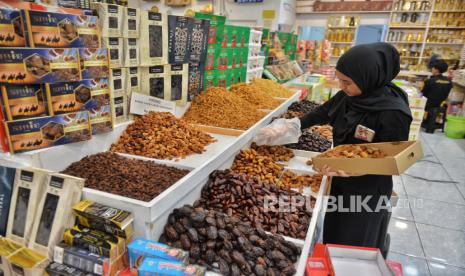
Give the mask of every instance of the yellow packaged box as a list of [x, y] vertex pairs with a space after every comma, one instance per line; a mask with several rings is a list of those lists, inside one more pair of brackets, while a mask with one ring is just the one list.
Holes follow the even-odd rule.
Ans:
[[1, 272], [2, 270], [5, 275], [11, 275], [10, 267], [7, 258], [12, 255], [23, 247], [21, 244], [17, 243], [10, 239], [2, 237], [0, 237], [0, 270]]
[[2, 96], [5, 113], [7, 120], [14, 120], [37, 117], [48, 116], [49, 112], [43, 86], [40, 84], [34, 84], [30, 85], [6, 85], [1, 87]]
[[88, 250], [92, 253], [100, 255], [108, 258], [112, 261], [116, 260], [118, 256], [118, 246], [110, 241], [101, 239], [94, 236], [88, 233], [81, 232], [74, 229], [66, 229], [63, 236], [63, 239], [65, 243], [71, 246], [75, 246], [83, 249]]
[[317, 156], [312, 158], [314, 168], [318, 170], [327, 165], [334, 170], [342, 170], [348, 173], [354, 174], [399, 175], [423, 157], [423, 150], [420, 141], [403, 141], [401, 142], [395, 142], [377, 143], [350, 145], [342, 145], [327, 151]]
[[7, 258], [11, 268], [11, 276], [31, 276], [44, 275], [45, 269], [49, 263], [49, 259], [45, 256], [31, 249], [27, 248], [22, 248], [14, 254]]

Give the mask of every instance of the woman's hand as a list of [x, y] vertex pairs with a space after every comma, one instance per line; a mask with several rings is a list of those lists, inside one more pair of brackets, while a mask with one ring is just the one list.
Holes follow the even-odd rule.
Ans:
[[354, 174], [348, 173], [342, 170], [335, 170], [328, 166], [329, 165], [325, 165], [320, 169], [322, 170], [318, 170], [314, 168], [316, 172], [317, 171], [321, 174], [328, 176], [343, 177], [347, 177], [362, 176], [362, 174]]

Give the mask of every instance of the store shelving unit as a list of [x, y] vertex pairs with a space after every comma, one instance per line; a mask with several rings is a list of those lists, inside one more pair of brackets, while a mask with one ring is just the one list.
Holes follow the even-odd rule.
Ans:
[[[328, 17], [326, 28], [326, 38], [331, 42], [332, 46], [332, 52], [330, 58], [332, 64], [346, 51], [351, 47], [355, 45], [355, 36], [357, 29], [359, 18], [353, 15], [354, 26], [347, 26], [347, 19], [345, 16]], [[336, 24], [336, 26], [333, 25]]]

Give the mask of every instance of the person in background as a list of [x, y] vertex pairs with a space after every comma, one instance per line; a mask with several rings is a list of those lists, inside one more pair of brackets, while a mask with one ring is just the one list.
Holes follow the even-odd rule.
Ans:
[[448, 67], [447, 63], [442, 60], [436, 60], [433, 64], [431, 71], [433, 75], [425, 81], [424, 86], [422, 90], [423, 96], [427, 98], [427, 102], [425, 108], [426, 112], [427, 111], [432, 108], [436, 108], [441, 106], [441, 103], [447, 99], [452, 88], [452, 83], [443, 73], [447, 71]]

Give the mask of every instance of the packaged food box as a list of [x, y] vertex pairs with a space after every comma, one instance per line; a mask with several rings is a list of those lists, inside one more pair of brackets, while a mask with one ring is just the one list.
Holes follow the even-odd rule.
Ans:
[[8, 224], [6, 236], [16, 242], [26, 246], [29, 242], [30, 237], [38, 203], [45, 187], [45, 179], [49, 172], [44, 170], [33, 168], [27, 168], [23, 169], [17, 169], [15, 176], [8, 219]]
[[118, 256], [118, 250], [117, 245], [105, 240], [100, 239], [92, 235], [85, 233], [72, 229], [66, 229], [63, 235], [63, 239], [65, 243], [71, 246], [75, 246], [83, 249], [88, 250], [93, 253], [109, 258], [111, 261], [116, 259]]
[[230, 65], [231, 67], [232, 63], [233, 49], [227, 48], [218, 48], [216, 49], [215, 58], [215, 65], [214, 69], [219, 70], [227, 70]]
[[85, 272], [79, 269], [65, 264], [61, 264], [54, 262], [52, 262], [46, 269], [48, 276], [92, 276], [93, 274], [89, 272]]
[[135, 38], [125, 38], [124, 41], [124, 66], [129, 67], [134, 66], [138, 66], [140, 62], [139, 47], [139, 40]]
[[216, 44], [217, 42], [217, 30], [218, 26], [221, 26], [225, 24], [226, 18], [225, 16], [214, 15], [212, 14], [202, 13], [196, 12], [195, 14], [195, 18], [202, 19], [210, 21], [210, 24], [208, 34], [208, 44]]
[[145, 57], [140, 60], [141, 65], [144, 66], [160, 65], [168, 63], [168, 23], [167, 16], [164, 14], [147, 11], [141, 11], [140, 40], [140, 57]]
[[202, 91], [203, 85], [204, 67], [204, 63], [190, 63], [189, 65], [188, 86], [188, 99], [186, 99], [190, 102]]
[[53, 256], [53, 250], [56, 244], [62, 240], [64, 229], [70, 227], [74, 224], [75, 219], [72, 213], [72, 206], [80, 201], [81, 196], [85, 181], [84, 179], [57, 173], [49, 174], [45, 177], [45, 191], [41, 196], [40, 202], [37, 207], [37, 211], [32, 229], [32, 232], [28, 247], [33, 249], [51, 259]]
[[179, 262], [169, 261], [161, 259], [151, 258], [144, 258], [142, 263], [138, 270], [139, 275], [152, 276], [160, 275], [173, 276], [179, 275], [190, 276], [198, 276], [205, 275], [206, 269], [207, 268], [195, 265], [187, 265], [183, 263]]
[[312, 158], [314, 168], [318, 170], [327, 165], [334, 170], [342, 170], [348, 173], [366, 175], [364, 174], [387, 175], [399, 175], [423, 157], [423, 151], [420, 141], [405, 141], [401, 142], [373, 143], [365, 144], [349, 145], [349, 147], [361, 146], [378, 149], [386, 155], [384, 158], [358, 158], [336, 157], [323, 157], [321, 156], [330, 151], [337, 151], [342, 147], [347, 147], [348, 145], [342, 145], [337, 147], [317, 156]]
[[205, 70], [208, 71], [213, 70], [215, 69], [215, 65], [217, 49], [218, 47], [215, 45], [208, 45], [206, 57], [206, 61]]
[[126, 70], [123, 68], [112, 68], [110, 71], [110, 80], [109, 78], [110, 84], [110, 91], [114, 94], [120, 93], [124, 93], [126, 89], [126, 74], [125, 76]]
[[219, 86], [218, 85], [218, 71], [216, 70], [212, 70], [210, 71], [205, 71], [204, 82], [203, 86], [205, 90], [208, 90], [210, 88]]
[[227, 47], [232, 48], [236, 48], [239, 42], [239, 46], [241, 41], [240, 35], [241, 37], [241, 29], [239, 26], [235, 26], [228, 25], [224, 26], [228, 29], [227, 34], [228, 38], [227, 39]]
[[12, 255], [22, 248], [24, 246], [10, 239], [2, 237], [0, 237], [0, 269], [4, 274], [5, 275], [10, 275], [12, 274], [8, 260], [8, 257]]
[[171, 64], [181, 64], [189, 62], [190, 54], [190, 49], [192, 37], [193, 27], [194, 23], [192, 18], [183, 16], [168, 15], [168, 62]]
[[25, 29], [28, 36], [28, 45], [31, 47], [56, 48], [100, 48], [100, 35], [96, 16], [80, 15], [62, 13], [48, 12], [29, 10], [23, 10], [22, 13], [24, 23], [26, 24]]
[[231, 70], [220, 70], [222, 71], [217, 71], [218, 87], [222, 87], [226, 89], [229, 89], [231, 85], [231, 80], [232, 74]]
[[93, 80], [85, 80], [77, 82], [46, 84], [49, 109], [52, 110], [54, 115], [63, 114], [74, 111], [85, 110], [89, 111], [90, 121], [92, 131], [92, 135], [108, 132], [112, 130], [112, 123], [110, 95], [108, 79], [97, 79]]
[[67, 245], [67, 244], [63, 242], [54, 247], [53, 261], [59, 264], [64, 264], [68, 266], [74, 267], [86, 272], [91, 273], [94, 275], [109, 275], [110, 269], [110, 259], [90, 252], [90, 251], [76, 247]]
[[171, 247], [167, 245], [139, 237], [133, 240], [128, 246], [129, 264], [131, 268], [135, 268], [139, 267], [142, 263], [144, 258], [158, 258], [170, 261], [175, 261], [185, 263], [187, 263], [189, 253], [183, 250]]
[[124, 59], [125, 55], [123, 52], [123, 38], [113, 37], [107, 37], [102, 39], [102, 44], [103, 48], [107, 48], [108, 54], [109, 64], [111, 68], [119, 68], [124, 66]]
[[128, 111], [127, 109], [128, 105], [127, 100], [127, 96], [125, 92], [116, 92], [112, 94], [111, 106], [112, 112], [112, 120], [114, 125], [122, 123], [127, 121], [127, 117]]
[[11, 153], [19, 153], [59, 145], [83, 141], [91, 139], [91, 134], [89, 120], [89, 114], [86, 110], [77, 112], [53, 116], [30, 119], [25, 119], [16, 121], [6, 122], [6, 129], [9, 137], [10, 149]]
[[160, 65], [148, 67], [140, 68], [141, 72], [141, 93], [155, 97], [161, 99], [169, 99], [169, 75], [168, 73], [170, 69], [168, 64], [167, 66]]
[[190, 63], [197, 62], [204, 62], [206, 58], [208, 42], [208, 30], [211, 23], [207, 20], [197, 19], [193, 19], [192, 37], [190, 47], [190, 56], [189, 61]]
[[47, 257], [31, 249], [27, 248], [23, 248], [18, 251], [12, 255], [7, 258], [7, 259], [10, 264], [11, 268], [12, 276], [29, 276], [44, 275], [45, 269], [49, 263], [49, 261]]
[[241, 27], [242, 31], [241, 38], [241, 40], [239, 48], [246, 48], [250, 41], [251, 28], [249, 27], [243, 27], [245, 26]]
[[89, 200], [83, 200], [74, 206], [73, 209], [78, 216], [79, 223], [87, 227], [93, 228], [107, 233], [128, 239], [133, 236], [133, 227], [132, 223], [134, 218], [132, 213], [100, 204]]
[[6, 236], [6, 231], [8, 220], [10, 205], [13, 188], [14, 183], [15, 179], [16, 169], [4, 166], [0, 166], [0, 176], [1, 174], [0, 181], [0, 236]]
[[0, 82], [5, 82], [15, 84], [21, 84], [48, 83], [68, 81], [76, 81], [81, 79], [79, 68], [78, 49], [61, 49], [57, 48], [41, 49], [14, 48], [14, 49], [0, 48]]
[[14, 120], [37, 117], [48, 116], [49, 112], [47, 104], [47, 99], [42, 85], [38, 84], [32, 84], [30, 85], [5, 85], [1, 87], [4, 109], [6, 113], [4, 117], [9, 121]]
[[22, 25], [20, 10], [12, 9], [0, 8], [0, 47], [26, 47], [26, 41], [25, 37], [23, 23]]
[[133, 92], [140, 92], [141, 90], [141, 79], [140, 72], [141, 68], [135, 67], [128, 67], [130, 68], [126, 68], [126, 88], [127, 94], [129, 94]]
[[178, 104], [184, 104], [187, 102], [188, 84], [189, 79], [188, 78], [188, 64], [173, 64], [170, 66], [169, 79], [168, 77], [169, 82], [168, 87], [172, 89], [167, 90], [170, 92], [169, 97], [169, 101], [174, 101]]
[[123, 27], [123, 37], [126, 38], [139, 38], [140, 13], [140, 9], [138, 8], [131, 8], [127, 7], [122, 11], [124, 12]]
[[92, 8], [97, 11], [98, 17], [99, 27], [103, 38], [104, 37], [123, 37], [123, 18], [124, 20], [123, 11], [124, 7], [118, 5], [102, 3], [98, 2], [92, 2]]
[[71, 229], [96, 238], [102, 240], [104, 240], [112, 244], [116, 245], [117, 253], [118, 256], [123, 254], [126, 253], [126, 246], [125, 239], [120, 237], [116, 236], [97, 230], [93, 229], [77, 224]]
[[[87, 79], [108, 78], [109, 76], [109, 71], [108, 52], [106, 48], [81, 48], [79, 50], [80, 64], [82, 76], [83, 79]], [[66, 81], [72, 81], [71, 79]]]

